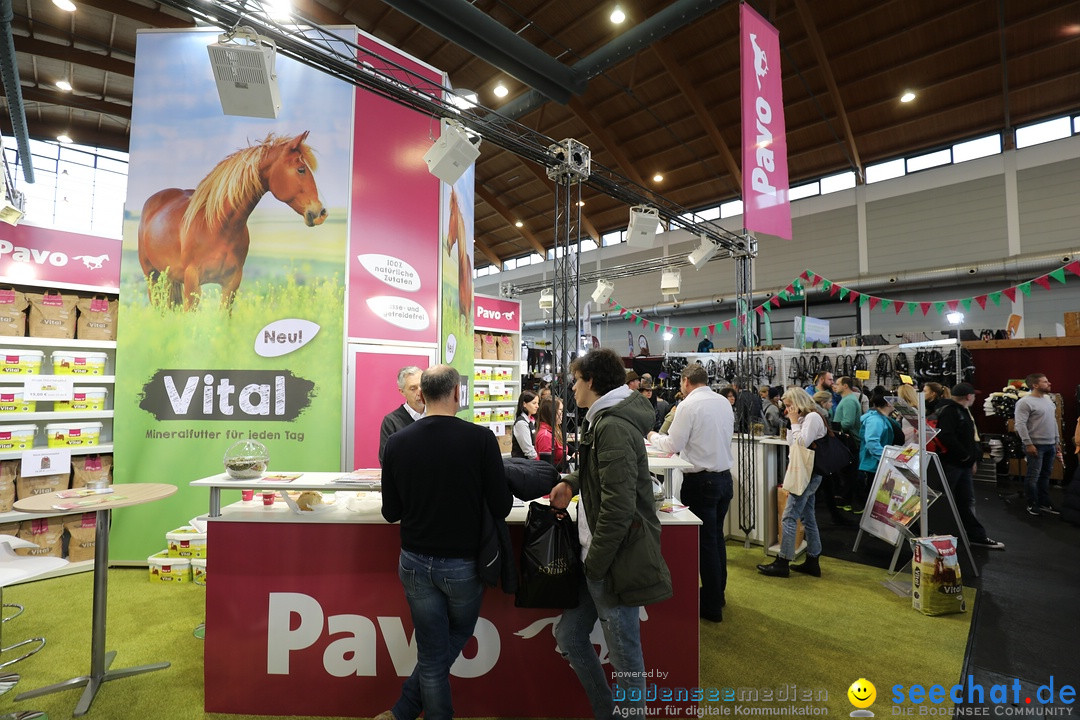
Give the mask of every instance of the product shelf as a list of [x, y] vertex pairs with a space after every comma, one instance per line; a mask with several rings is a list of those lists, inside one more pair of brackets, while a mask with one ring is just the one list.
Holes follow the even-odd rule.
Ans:
[[0, 336], [0, 346], [27, 347], [54, 347], [68, 349], [115, 349], [117, 345], [116, 341], [89, 340], [58, 338], [50, 338], [23, 336]]
[[483, 366], [487, 365], [498, 366], [520, 366], [520, 360], [483, 360], [478, 358], [474, 360], [474, 365], [479, 365]]
[[31, 377], [71, 379], [74, 384], [86, 385], [99, 384], [110, 385], [115, 383], [115, 375], [66, 375], [24, 374], [13, 374], [0, 376], [0, 385], [21, 384], [25, 382], [26, 378]]
[[501, 383], [505, 385], [512, 385], [516, 386], [521, 384], [519, 380], [473, 380], [474, 384], [479, 385], [489, 385], [495, 383]]
[[[507, 399], [509, 400], [495, 401], [475, 401], [472, 403], [474, 407], [487, 407], [510, 406], [514, 405], [517, 401], [514, 399]], [[514, 421], [506, 421], [511, 425]]]
[[[110, 443], [102, 443], [102, 444], [90, 446], [73, 446], [68, 448], [72, 455], [89, 455], [113, 453], [113, 445]], [[25, 450], [0, 451], [0, 460], [21, 459], [24, 452], [31, 450], [43, 450], [50, 449], [45, 446], [36, 446]], [[5, 514], [0, 514], [0, 522], [4, 522]], [[35, 513], [36, 517], [42, 515]], [[65, 449], [63, 448], [51, 448], [54, 449]], [[66, 513], [55, 513], [58, 515]]]
[[114, 418], [114, 410], [99, 410], [97, 411], [51, 411], [17, 412], [0, 413], [0, 423], [30, 421], [92, 420]]

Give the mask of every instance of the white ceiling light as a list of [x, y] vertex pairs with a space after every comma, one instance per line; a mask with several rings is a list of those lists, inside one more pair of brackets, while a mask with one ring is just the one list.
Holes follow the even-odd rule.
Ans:
[[499, 82], [495, 87], [493, 91], [496, 96], [500, 98], [506, 97], [509, 91], [503, 83]]
[[610, 16], [610, 21], [614, 24], [620, 24], [626, 20], [626, 16], [620, 6], [616, 5]]
[[539, 308], [543, 310], [548, 310], [553, 308], [553, 291], [550, 287], [541, 291], [538, 303]]
[[592, 301], [601, 304], [607, 303], [614, 291], [614, 286], [613, 282], [599, 278], [597, 285], [592, 294]]
[[523, 227], [523, 223], [521, 220], [517, 220], [514, 224], [515, 224], [515, 227], [519, 228]]
[[76, 8], [75, 4], [69, 0], [53, 0], [53, 4], [60, 9], [69, 12], [74, 12]]
[[60, 142], [66, 144], [71, 144], [73, 141], [71, 137], [65, 133], [58, 135], [56, 139]]
[[475, 161], [479, 155], [480, 136], [470, 135], [463, 126], [454, 121], [445, 121], [439, 138], [425, 154], [424, 159], [428, 166], [429, 172], [447, 184], [453, 185]]
[[628, 245], [638, 247], [652, 247], [659, 222], [658, 209], [646, 206], [633, 206], [630, 211], [630, 222], [627, 230], [626, 241]]
[[964, 313], [957, 311], [954, 311], [946, 313], [946, 318], [948, 322], [952, 325], [958, 325], [963, 322], [965, 317]]
[[55, 83], [57, 88], [63, 91], [68, 92], [72, 91], [72, 86], [68, 81], [64, 80], [60, 80]]
[[653, 177], [653, 181], [658, 183], [663, 181], [664, 177], [661, 173], [657, 172]]
[[699, 270], [711, 259], [715, 256], [719, 249], [719, 245], [715, 243], [703, 234], [700, 239], [701, 241], [698, 247], [688, 255], [687, 259], [693, 265], [695, 269]]
[[900, 98], [900, 102], [904, 103], [908, 103], [913, 101], [916, 97], [915, 93], [909, 90], [903, 93]]

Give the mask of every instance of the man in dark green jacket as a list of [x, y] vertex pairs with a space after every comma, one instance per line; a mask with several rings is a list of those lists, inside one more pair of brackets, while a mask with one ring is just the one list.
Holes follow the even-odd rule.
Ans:
[[[558, 646], [582, 682], [596, 718], [645, 717], [645, 671], [640, 640], [640, 606], [672, 597], [671, 577], [660, 550], [660, 525], [656, 511], [644, 440], [654, 421], [654, 410], [647, 399], [627, 387], [621, 359], [611, 349], [597, 349], [577, 358], [571, 365], [576, 404], [587, 409], [579, 451], [580, 468], [551, 490], [551, 505], [565, 508], [575, 493], [579, 493], [578, 523], [584, 569], [578, 607], [564, 612], [555, 631]], [[588, 635], [599, 617], [618, 682], [612, 689]]]

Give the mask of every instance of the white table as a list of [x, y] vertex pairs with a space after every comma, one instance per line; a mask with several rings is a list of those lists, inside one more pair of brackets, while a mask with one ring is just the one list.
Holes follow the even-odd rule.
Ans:
[[[325, 492], [346, 491], [380, 490], [381, 482], [378, 468], [353, 471], [358, 476], [372, 479], [370, 485], [362, 485], [337, 481], [352, 474], [345, 472], [273, 472], [268, 478], [235, 479], [223, 473], [190, 482], [191, 487], [205, 487], [210, 489], [209, 517], [221, 516], [220, 489], [246, 489], [283, 491], [292, 490], [298, 491], [313, 490]], [[274, 480], [273, 476], [287, 476], [300, 475], [296, 479], [288, 481]]]

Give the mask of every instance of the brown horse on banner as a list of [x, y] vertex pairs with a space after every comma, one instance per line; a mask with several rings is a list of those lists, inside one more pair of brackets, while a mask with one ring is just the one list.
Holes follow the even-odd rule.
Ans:
[[459, 310], [468, 323], [471, 316], [473, 295], [473, 287], [472, 268], [470, 263], [466, 246], [467, 237], [465, 222], [455, 190], [451, 188], [449, 223], [446, 245], [448, 256], [453, 257], [453, 248], [457, 245]]
[[192, 190], [169, 188], [155, 193], [144, 203], [138, 233], [138, 253], [141, 266], [150, 286], [150, 300], [154, 302], [152, 285], [163, 274], [167, 274], [169, 285], [168, 306], [182, 305], [188, 311], [198, 304], [203, 284], [219, 284], [222, 290], [221, 306], [229, 309], [240, 284], [250, 242], [247, 220], [261, 198], [268, 192], [302, 216], [308, 227], [322, 225], [327, 215], [319, 196], [313, 173], [317, 165], [313, 152], [305, 142], [308, 135], [306, 131], [292, 138], [269, 135], [263, 141], [235, 152], [225, 158]]

